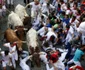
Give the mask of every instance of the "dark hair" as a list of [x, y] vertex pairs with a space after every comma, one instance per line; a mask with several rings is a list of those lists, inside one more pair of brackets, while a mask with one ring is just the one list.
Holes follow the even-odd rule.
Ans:
[[70, 26], [68, 25], [66, 25], [66, 28], [70, 28]]
[[43, 44], [45, 47], [49, 47], [48, 41], [47, 41]]
[[53, 35], [50, 37], [50, 40], [53, 44], [54, 42], [55, 36]]
[[58, 8], [62, 7], [60, 6], [62, 5], [58, 4]]
[[65, 12], [63, 10], [62, 15], [66, 16], [65, 15]]
[[61, 0], [59, 1], [62, 3], [65, 1]]
[[76, 18], [76, 16], [73, 16], [74, 21]]
[[9, 50], [5, 50], [5, 55], [7, 56], [9, 54]]
[[76, 65], [73, 63], [72, 64], [68, 64], [69, 67]]
[[47, 7], [51, 6], [50, 5], [49, 1], [47, 4]]
[[44, 16], [42, 14], [41, 19], [44, 19]]
[[67, 4], [67, 8], [69, 9], [70, 8], [70, 4], [68, 2]]

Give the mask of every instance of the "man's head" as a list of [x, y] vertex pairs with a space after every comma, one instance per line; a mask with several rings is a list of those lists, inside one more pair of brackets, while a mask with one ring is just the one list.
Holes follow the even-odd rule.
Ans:
[[53, 44], [55, 41], [55, 36], [53, 34], [50, 38], [50, 40]]
[[39, 0], [34, 0], [36, 6], [37, 5], [39, 4]]
[[9, 50], [5, 50], [5, 55], [7, 56], [9, 54]]

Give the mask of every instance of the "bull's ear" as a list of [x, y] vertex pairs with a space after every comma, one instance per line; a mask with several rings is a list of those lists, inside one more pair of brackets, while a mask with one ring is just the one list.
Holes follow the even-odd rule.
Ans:
[[18, 30], [16, 29], [13, 31], [16, 32]]

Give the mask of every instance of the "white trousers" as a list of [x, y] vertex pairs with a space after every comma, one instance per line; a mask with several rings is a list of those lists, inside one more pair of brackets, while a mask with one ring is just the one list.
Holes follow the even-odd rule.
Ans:
[[79, 66], [81, 66], [81, 63], [78, 61], [74, 61], [73, 59], [71, 60], [66, 64], [72, 64], [73, 63]]
[[14, 0], [7, 0], [7, 4], [9, 5], [9, 4], [13, 5], [14, 4]]
[[20, 65], [22, 69], [23, 70], [30, 70], [30, 68], [26, 63], [27, 60], [29, 60], [28, 55], [27, 57], [23, 59], [21, 57], [20, 61]]
[[[2, 61], [2, 66], [5, 67], [7, 66], [5, 65], [12, 66], [12, 63], [9, 61]], [[10, 62], [10, 63], [9, 64], [9, 62]]]
[[47, 63], [46, 65], [46, 70], [54, 70], [53, 66], [51, 69]]
[[18, 60], [18, 56], [17, 51], [15, 53], [9, 54], [11, 55], [13, 67], [16, 68], [16, 62], [14, 62]]

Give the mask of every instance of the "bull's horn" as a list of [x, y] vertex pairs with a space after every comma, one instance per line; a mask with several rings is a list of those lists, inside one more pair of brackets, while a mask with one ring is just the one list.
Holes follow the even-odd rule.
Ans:
[[25, 7], [25, 10], [29, 5], [31, 4], [27, 4]]
[[29, 57], [28, 55], [28, 59], [29, 59], [33, 56], [31, 54]]
[[22, 41], [22, 43], [27, 43], [27, 41]]
[[13, 31], [16, 32], [18, 30], [16, 29]]
[[6, 9], [10, 14], [11, 12], [11, 11], [7, 9]]
[[29, 30], [26, 28], [24, 28], [24, 30]]

